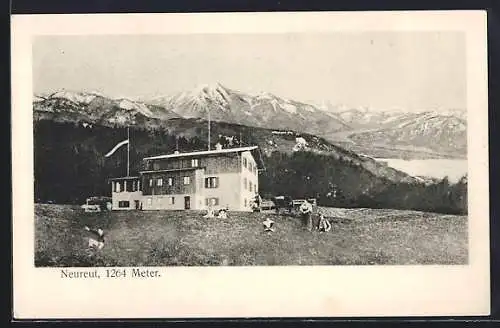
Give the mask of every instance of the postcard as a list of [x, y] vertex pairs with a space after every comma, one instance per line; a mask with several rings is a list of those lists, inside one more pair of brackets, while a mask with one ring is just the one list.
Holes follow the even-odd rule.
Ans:
[[413, 12], [311, 12], [164, 14], [13, 15], [12, 22], [13, 271], [15, 319], [312, 317], [467, 316], [489, 314], [488, 89], [485, 11], [417, 11]]

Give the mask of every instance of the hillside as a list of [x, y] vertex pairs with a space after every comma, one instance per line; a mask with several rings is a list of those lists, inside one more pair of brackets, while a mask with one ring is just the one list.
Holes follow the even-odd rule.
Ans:
[[[265, 197], [284, 193], [296, 197], [317, 197], [323, 205], [358, 207], [382, 207], [429, 210], [450, 213], [463, 213], [467, 211], [466, 184], [451, 185], [447, 182], [431, 185], [422, 183], [417, 179], [373, 161], [327, 143], [316, 137], [304, 135], [300, 138], [308, 140], [309, 147], [321, 148], [325, 150], [297, 149], [296, 136], [286, 134], [274, 135], [272, 131], [245, 127], [253, 132], [245, 137], [245, 144], [262, 144], [262, 154], [266, 169], [261, 176], [260, 191]], [[46, 120], [34, 121], [35, 201], [46, 202], [82, 204], [90, 195], [110, 195], [110, 190], [107, 180], [112, 177], [126, 175], [126, 150], [119, 151], [109, 159], [103, 155], [126, 136], [126, 129], [76, 123], [60, 123]], [[142, 158], [152, 155], [171, 153], [177, 148], [183, 151], [201, 150], [206, 149], [205, 123], [200, 127], [195, 120], [175, 119], [168, 130], [137, 128], [131, 128], [130, 135], [132, 144], [130, 155], [132, 175], [141, 169]], [[227, 146], [231, 140], [228, 136], [229, 128], [235, 128], [226, 123], [220, 126], [213, 124], [213, 135], [221, 134], [219, 140]], [[238, 146], [239, 140], [232, 134], [233, 146]], [[331, 197], [338, 190], [338, 198]], [[272, 138], [272, 146], [267, 138]]]
[[[442, 215], [431, 213], [391, 210], [349, 209], [339, 210], [342, 218], [326, 213], [332, 224], [332, 231], [327, 233], [305, 232], [299, 220], [292, 217], [258, 213], [230, 213], [227, 219], [201, 219], [201, 213], [186, 211], [116, 212], [97, 214], [87, 214], [77, 207], [54, 205], [35, 204], [35, 267], [158, 266], [217, 266], [280, 265], [435, 265], [468, 264], [467, 218], [462, 216]], [[84, 225], [102, 228], [106, 235], [106, 243], [103, 249], [96, 253], [88, 252], [86, 242], [81, 236]], [[270, 216], [276, 223], [276, 231], [268, 234], [263, 231], [261, 221]]]

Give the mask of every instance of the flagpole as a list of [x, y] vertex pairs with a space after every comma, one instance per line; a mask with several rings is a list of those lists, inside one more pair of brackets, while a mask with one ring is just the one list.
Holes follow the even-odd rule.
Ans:
[[208, 109], [208, 150], [210, 151], [211, 136], [211, 132], [210, 128], [211, 130], [210, 117], [210, 109]]
[[127, 141], [128, 139], [127, 148], [127, 177], [131, 176], [130, 175], [129, 161], [130, 157], [130, 142], [129, 127], [127, 127]]

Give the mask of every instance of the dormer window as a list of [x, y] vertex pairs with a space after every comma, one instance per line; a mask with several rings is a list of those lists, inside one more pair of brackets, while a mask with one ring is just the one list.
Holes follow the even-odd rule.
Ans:
[[191, 162], [191, 167], [198, 167], [199, 165], [199, 163], [198, 159], [192, 159]]

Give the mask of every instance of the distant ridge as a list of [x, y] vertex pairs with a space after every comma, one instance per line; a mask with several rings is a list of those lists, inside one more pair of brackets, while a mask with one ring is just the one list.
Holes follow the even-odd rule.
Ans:
[[60, 116], [62, 120], [70, 117], [90, 123], [131, 124], [149, 124], [156, 119], [164, 123], [173, 118], [193, 118], [208, 119], [208, 111], [212, 121], [216, 121], [270, 129], [289, 130], [317, 135], [354, 151], [375, 157], [388, 156], [394, 158], [420, 156], [463, 158], [466, 154], [467, 123], [465, 110], [454, 109], [438, 111], [406, 112], [402, 110], [377, 111], [366, 108], [349, 108], [345, 105], [336, 107], [328, 103], [318, 107], [277, 96], [268, 92], [263, 92], [253, 95], [228, 88], [220, 83], [201, 84], [191, 90], [172, 95], [154, 97], [150, 99], [142, 98], [131, 99], [127, 97], [114, 98], [108, 97], [99, 92], [84, 92], [65, 90], [58, 90], [52, 93], [34, 95], [33, 100], [34, 110], [40, 115]]

